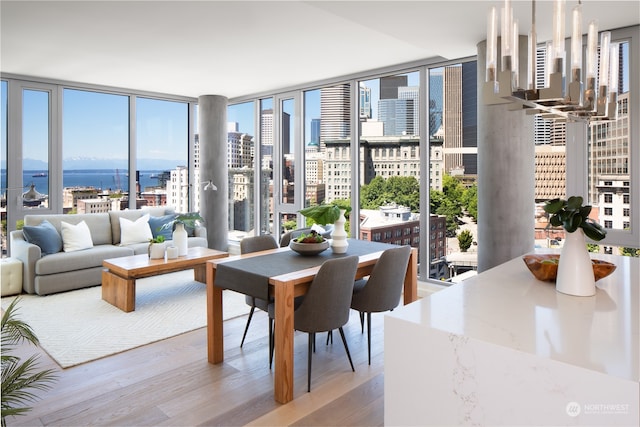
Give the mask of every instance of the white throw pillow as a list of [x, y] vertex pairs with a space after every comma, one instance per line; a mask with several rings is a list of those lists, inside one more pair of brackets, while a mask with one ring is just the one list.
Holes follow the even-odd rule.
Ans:
[[64, 252], [72, 252], [94, 247], [89, 228], [84, 220], [76, 225], [71, 224], [61, 221], [61, 233], [63, 244], [63, 248]]
[[149, 223], [150, 214], [145, 214], [134, 222], [124, 218], [119, 218], [121, 233], [121, 245], [126, 245], [130, 244], [147, 242], [153, 238], [152, 232]]

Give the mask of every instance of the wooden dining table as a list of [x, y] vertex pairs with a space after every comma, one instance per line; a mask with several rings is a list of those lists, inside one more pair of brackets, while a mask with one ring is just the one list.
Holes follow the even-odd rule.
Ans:
[[[330, 250], [318, 256], [309, 257], [299, 255], [287, 247], [207, 261], [207, 347], [209, 363], [218, 364], [224, 361], [222, 290], [227, 289], [264, 299], [272, 298], [275, 303], [275, 312], [274, 399], [281, 404], [293, 400], [294, 298], [305, 294], [323, 262], [334, 257], [350, 255], [359, 255], [359, 261], [355, 279], [367, 277], [385, 249], [397, 247], [393, 245], [349, 239], [349, 249], [345, 255], [332, 254]], [[417, 299], [417, 274], [418, 254], [416, 248], [412, 248], [404, 280], [404, 304], [409, 304]]]

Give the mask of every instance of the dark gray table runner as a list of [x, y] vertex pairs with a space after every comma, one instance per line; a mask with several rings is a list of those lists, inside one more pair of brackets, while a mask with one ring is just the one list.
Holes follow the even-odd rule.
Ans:
[[269, 278], [275, 276], [317, 266], [330, 259], [353, 255], [359, 256], [385, 250], [397, 246], [384, 243], [364, 241], [355, 239], [348, 239], [349, 245], [346, 254], [333, 254], [330, 248], [316, 256], [302, 256], [290, 250], [288, 251], [233, 261], [219, 264], [216, 269], [215, 285], [222, 288], [231, 290], [266, 300], [269, 296]]

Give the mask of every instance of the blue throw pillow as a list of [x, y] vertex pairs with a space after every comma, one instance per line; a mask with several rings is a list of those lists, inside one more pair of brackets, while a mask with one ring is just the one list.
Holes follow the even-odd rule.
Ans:
[[26, 241], [40, 247], [43, 255], [58, 253], [62, 250], [63, 244], [61, 236], [52, 224], [49, 221], [45, 220], [36, 226], [24, 226], [22, 230]]
[[155, 238], [161, 235], [165, 237], [165, 240], [172, 240], [173, 227], [169, 226], [162, 228], [165, 225], [170, 223], [174, 221], [176, 215], [165, 215], [160, 217], [151, 216], [149, 219], [149, 224], [153, 237]]

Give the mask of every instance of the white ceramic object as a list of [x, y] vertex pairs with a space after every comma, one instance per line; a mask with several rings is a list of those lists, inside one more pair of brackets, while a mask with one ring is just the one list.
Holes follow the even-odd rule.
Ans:
[[187, 255], [188, 247], [188, 235], [183, 223], [177, 223], [174, 231], [172, 237], [173, 241], [173, 245], [178, 248], [178, 256], [183, 256]]
[[345, 225], [346, 219], [344, 215], [346, 210], [340, 208], [340, 216], [334, 224], [334, 228], [331, 234], [332, 241], [331, 246], [333, 253], [339, 254], [343, 254], [347, 252], [348, 244], [347, 238], [347, 234], [345, 230]]
[[592, 264], [587, 248], [584, 232], [580, 227], [574, 233], [566, 233], [564, 244], [561, 253], [558, 268], [556, 282], [556, 290], [561, 293], [576, 296], [592, 296], [596, 294], [595, 279]]
[[165, 254], [165, 243], [151, 243], [149, 247], [149, 258], [152, 259], [159, 259], [164, 258]]
[[175, 246], [170, 246], [166, 248], [166, 251], [167, 259], [174, 259], [178, 258], [178, 248]]

